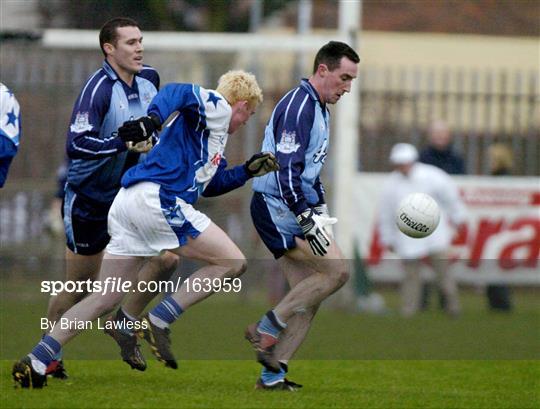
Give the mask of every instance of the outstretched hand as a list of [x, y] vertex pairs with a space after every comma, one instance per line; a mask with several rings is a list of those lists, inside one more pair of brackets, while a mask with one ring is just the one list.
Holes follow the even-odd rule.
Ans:
[[254, 177], [262, 176], [268, 173], [278, 171], [279, 169], [279, 165], [274, 155], [270, 152], [261, 152], [252, 156], [245, 164], [246, 169], [249, 174]]

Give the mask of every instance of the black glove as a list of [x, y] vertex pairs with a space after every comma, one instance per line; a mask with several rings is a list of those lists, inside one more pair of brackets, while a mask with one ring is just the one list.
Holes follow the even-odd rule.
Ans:
[[136, 143], [144, 141], [150, 138], [155, 131], [160, 128], [160, 123], [159, 118], [155, 115], [150, 115], [139, 118], [135, 120], [127, 121], [118, 129], [118, 135], [125, 143], [130, 142]]
[[328, 225], [334, 224], [337, 222], [337, 218], [326, 217], [316, 213], [313, 209], [309, 208], [296, 217], [304, 234], [306, 240], [307, 240], [314, 255], [319, 256], [324, 256], [327, 252], [328, 247], [330, 246], [331, 240], [324, 228]]
[[261, 152], [252, 156], [245, 164], [246, 171], [253, 177], [263, 176], [265, 174], [279, 170], [279, 165], [274, 155], [270, 152]]

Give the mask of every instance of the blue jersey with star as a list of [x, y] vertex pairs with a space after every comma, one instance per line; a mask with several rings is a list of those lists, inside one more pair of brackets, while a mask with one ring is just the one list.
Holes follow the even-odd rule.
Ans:
[[7, 175], [9, 167], [18, 150], [21, 135], [20, 116], [20, 107], [13, 93], [4, 84], [0, 83], [0, 188], [4, 185]]
[[172, 113], [177, 113], [162, 130], [159, 141], [140, 163], [126, 172], [122, 180], [122, 186], [127, 188], [139, 182], [148, 181], [161, 185], [161, 194], [173, 197], [178, 197], [190, 204], [195, 203], [200, 195], [217, 196], [244, 184], [249, 178], [244, 166], [238, 166], [232, 169], [226, 169], [227, 163], [224, 157], [224, 151], [228, 136], [228, 129], [232, 113], [231, 107], [222, 95], [213, 90], [209, 90], [194, 84], [168, 84], [157, 94], [147, 112], [157, 115], [163, 123]]
[[329, 141], [329, 111], [321, 101], [316, 91], [308, 81], [304, 79], [298, 87], [288, 92], [277, 104], [265, 129], [262, 151], [274, 152], [280, 166], [280, 170], [255, 179], [253, 183], [254, 191], [263, 193], [277, 197], [284, 201], [293, 212], [297, 215], [311, 206], [325, 202], [324, 195], [324, 190], [320, 180], [320, 174], [327, 152]]
[[106, 60], [101, 69], [89, 78], [82, 90], [74, 106], [67, 137], [66, 150], [70, 160], [67, 173], [67, 183], [77, 194], [101, 203], [111, 204], [120, 187], [121, 178], [127, 169], [138, 162], [140, 154], [127, 151], [125, 143], [117, 135], [117, 130], [124, 122], [144, 115], [152, 99], [157, 93], [159, 86], [159, 77], [154, 68], [146, 66], [135, 76], [131, 88], [121, 79]]

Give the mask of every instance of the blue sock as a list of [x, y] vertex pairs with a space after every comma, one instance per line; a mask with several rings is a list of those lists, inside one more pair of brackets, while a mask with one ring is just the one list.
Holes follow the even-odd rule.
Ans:
[[[55, 354], [54, 360], [59, 361], [61, 361], [63, 357], [63, 349], [61, 348], [59, 352]], [[42, 341], [44, 337], [48, 335], [45, 332], [42, 336]]]
[[171, 324], [184, 312], [180, 306], [171, 296], [167, 296], [166, 298], [151, 311], [150, 310], [150, 314], [158, 318], [167, 324]]
[[270, 371], [265, 368], [262, 369], [261, 374], [261, 379], [265, 385], [269, 385], [269, 386], [284, 380], [285, 377], [287, 372], [285, 371], [283, 367], [282, 367], [279, 373], [275, 373]]
[[30, 357], [38, 360], [46, 366], [47, 366], [55, 359], [56, 355], [60, 352], [61, 348], [60, 343], [50, 336], [46, 334], [42, 339], [34, 348], [29, 355]]
[[273, 310], [266, 313], [260, 321], [257, 328], [259, 332], [268, 334], [276, 338], [278, 338], [281, 331], [286, 328], [286, 324], [281, 322], [275, 314]]

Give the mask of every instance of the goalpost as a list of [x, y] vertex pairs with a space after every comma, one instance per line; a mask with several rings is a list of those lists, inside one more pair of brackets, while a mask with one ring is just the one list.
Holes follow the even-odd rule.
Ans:
[[[154, 61], [163, 61], [164, 68], [159, 69], [163, 83], [172, 81], [195, 82], [210, 86], [215, 80], [215, 69], [222, 73], [231, 68], [244, 68], [255, 73], [264, 91], [284, 88], [285, 92], [299, 82], [298, 74], [306, 78], [310, 73], [312, 59], [304, 56], [313, 56], [320, 47], [330, 40], [344, 41], [358, 50], [357, 34], [360, 28], [361, 1], [339, 1], [339, 29], [316, 35], [304, 29], [304, 34], [285, 32], [262, 31], [251, 33], [144, 32], [145, 53], [150, 55], [148, 59], [152, 65], [157, 65]], [[354, 225], [363, 221], [354, 206], [351, 188], [353, 179], [358, 167], [358, 153], [360, 100], [359, 80], [353, 83], [351, 94], [346, 95], [335, 107], [329, 108], [334, 112], [330, 151], [332, 158], [326, 167], [324, 182], [329, 191], [330, 211], [340, 220], [335, 228], [337, 240], [347, 258], [352, 259], [353, 247]], [[70, 30], [50, 29], [44, 31], [43, 45], [48, 48], [71, 50], [92, 50], [98, 52], [97, 31], [89, 30]], [[277, 97], [272, 91], [257, 114], [260, 119], [248, 122], [247, 133], [263, 134], [263, 127], [269, 116], [273, 106], [264, 104]], [[243, 149], [254, 151], [259, 148], [254, 138], [248, 138]]]

